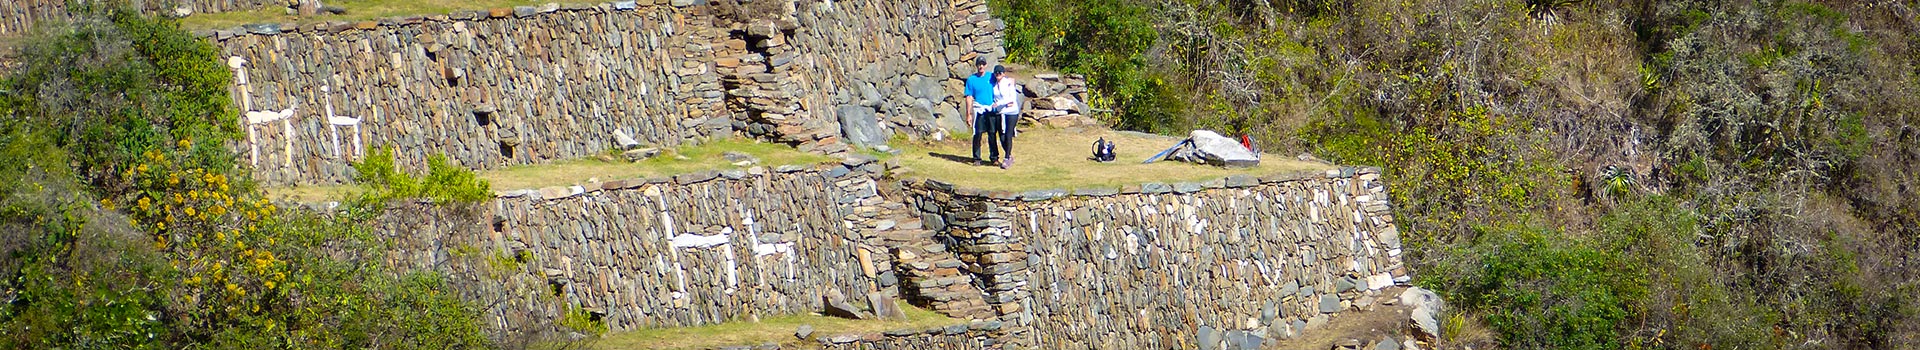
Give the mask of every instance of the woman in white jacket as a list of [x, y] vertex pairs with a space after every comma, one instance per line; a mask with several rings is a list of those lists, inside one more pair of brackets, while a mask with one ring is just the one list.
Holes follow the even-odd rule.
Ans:
[[1002, 131], [999, 138], [1001, 142], [1005, 157], [999, 160], [1000, 167], [1004, 169], [1011, 167], [1013, 160], [1012, 151], [1013, 141], [1021, 113], [1021, 107], [1022, 87], [1008, 74], [1008, 70], [1003, 66], [995, 66], [993, 75], [994, 89], [994, 104], [987, 109], [1000, 114]]

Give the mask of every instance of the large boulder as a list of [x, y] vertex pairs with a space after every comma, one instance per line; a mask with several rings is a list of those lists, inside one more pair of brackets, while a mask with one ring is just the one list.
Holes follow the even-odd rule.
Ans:
[[1200, 349], [1205, 350], [1209, 350], [1220, 349], [1224, 340], [1222, 334], [1211, 327], [1203, 325], [1199, 329], [1196, 334], [1196, 342]]
[[847, 301], [844, 295], [837, 290], [830, 290], [823, 296], [825, 309], [823, 313], [829, 316], [839, 317], [849, 319], [865, 319], [870, 318], [870, 316]]
[[796, 338], [804, 340], [811, 336], [814, 332], [814, 328], [810, 325], [803, 324], [797, 327], [795, 334]]
[[1207, 130], [1195, 130], [1190, 133], [1190, 138], [1193, 142], [1198, 157], [1205, 160], [1209, 164], [1231, 167], [1249, 167], [1257, 165], [1260, 157], [1233, 139]]
[[631, 150], [639, 148], [642, 145], [636, 139], [621, 130], [615, 130], [613, 133], [614, 142], [619, 146], [621, 150]]
[[889, 132], [880, 126], [880, 122], [872, 108], [855, 105], [842, 105], [837, 110], [844, 139], [855, 145], [869, 147], [885, 144], [891, 136]]
[[1050, 96], [1060, 92], [1062, 86], [1051, 82], [1045, 79], [1037, 79], [1027, 79], [1022, 81], [1024, 89], [1029, 95], [1029, 97], [1037, 97]]
[[934, 101], [940, 101], [945, 100], [950, 97], [951, 93], [946, 90], [943, 80], [925, 76], [916, 76], [909, 80], [910, 84], [907, 88], [909, 94], [914, 97]]
[[872, 107], [878, 107], [884, 99], [878, 90], [872, 83], [864, 82], [860, 82], [855, 85], [859, 93], [859, 104], [863, 106]]
[[1444, 302], [1435, 292], [1417, 287], [1413, 287], [1403, 291], [1399, 297], [1399, 303], [1413, 310], [1410, 318], [1418, 335], [1427, 339], [1437, 339], [1440, 334], [1440, 330], [1437, 319], [1446, 306]]
[[[973, 131], [968, 128], [965, 113], [962, 108], [953, 103], [941, 103], [936, 109], [936, 126], [949, 132], [964, 133], [970, 133]], [[935, 132], [936, 137], [944, 136], [937, 132]]]
[[895, 298], [880, 292], [869, 292], [867, 298], [871, 309], [874, 310], [874, 316], [879, 318], [897, 320], [906, 320], [907, 317], [903, 310], [899, 308]]
[[1035, 109], [1052, 110], [1057, 110], [1071, 112], [1083, 112], [1083, 104], [1072, 96], [1068, 95], [1055, 95], [1051, 96], [1031, 99], [1031, 107]]
[[930, 130], [936, 121], [937, 114], [931, 101], [917, 98], [911, 98], [906, 100], [897, 108], [890, 111], [887, 120], [892, 128], [891, 132], [905, 132], [913, 134], [921, 133], [921, 130]]

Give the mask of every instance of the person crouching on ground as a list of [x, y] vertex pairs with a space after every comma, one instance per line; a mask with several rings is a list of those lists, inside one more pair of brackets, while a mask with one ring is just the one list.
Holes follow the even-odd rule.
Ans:
[[985, 59], [976, 57], [975, 62], [978, 73], [965, 78], [964, 95], [970, 97], [967, 122], [969, 127], [973, 131], [972, 142], [972, 157], [976, 166], [983, 164], [980, 152], [982, 138], [987, 138], [990, 159], [1000, 159], [998, 143], [1000, 126], [998, 124], [999, 116], [988, 108], [995, 103], [995, 90], [991, 79], [992, 75]]
[[1017, 126], [1022, 111], [1020, 101], [1021, 93], [1021, 87], [1013, 77], [1008, 74], [1009, 70], [1003, 66], [995, 66], [993, 75], [994, 89], [994, 104], [987, 109], [997, 112], [997, 118], [1000, 123], [999, 136], [1005, 156], [999, 159], [999, 165], [1003, 170], [1011, 167], [1013, 160], [1013, 139], [1017, 132]]

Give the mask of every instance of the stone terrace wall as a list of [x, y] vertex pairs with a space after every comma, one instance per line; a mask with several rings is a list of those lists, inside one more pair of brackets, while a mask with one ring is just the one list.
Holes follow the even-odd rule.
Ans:
[[360, 117], [366, 144], [392, 146], [403, 165], [420, 166], [428, 154], [444, 153], [462, 165], [481, 169], [595, 155], [616, 147], [612, 134], [619, 130], [643, 142], [671, 145], [690, 137], [726, 134], [729, 124], [718, 76], [711, 67], [714, 45], [727, 34], [711, 25], [713, 16], [663, 5], [625, 11], [595, 8], [540, 13], [484, 12], [373, 22], [331, 24], [313, 28], [249, 27], [253, 34], [222, 31], [213, 35], [224, 54], [245, 58], [255, 110], [278, 110], [298, 105], [291, 158], [284, 150], [280, 123], [258, 125], [260, 157], [255, 176], [273, 184], [341, 182], [349, 178], [348, 160], [330, 157], [329, 130], [319, 116], [326, 103], [318, 87], [332, 85], [335, 113]]
[[1002, 323], [995, 321], [974, 321], [969, 323], [940, 327], [933, 327], [922, 330], [905, 329], [865, 334], [848, 334], [818, 337], [818, 348], [806, 343], [793, 348], [800, 349], [853, 350], [911, 350], [934, 349], [1000, 349], [1005, 335]]
[[[286, 8], [288, 3], [284, 0], [174, 0], [175, 3], [188, 5], [192, 9], [194, 14], [240, 11], [248, 11], [266, 8]], [[146, 0], [152, 3], [162, 3], [162, 1]]]
[[[393, 146], [402, 165], [419, 168], [429, 154], [444, 153], [463, 166], [482, 169], [596, 155], [619, 146], [612, 135], [620, 131], [643, 143], [667, 146], [702, 137], [747, 134], [799, 145], [804, 150], [832, 154], [848, 151], [840, 137], [858, 132], [857, 145], [883, 141], [895, 129], [915, 136], [940, 135], [935, 116], [958, 122], [961, 63], [999, 47], [984, 1], [909, 0], [905, 1], [798, 1], [767, 18], [722, 17], [719, 4], [672, 6], [663, 1], [529, 7], [302, 26], [260, 24], [204, 33], [226, 54], [246, 59], [252, 110], [277, 111], [296, 106], [291, 146], [280, 122], [259, 124], [257, 177], [269, 184], [340, 183], [350, 178], [349, 157], [334, 157], [328, 128], [320, 116], [328, 98], [319, 87], [330, 86], [335, 114], [361, 117], [364, 144]], [[342, 129], [342, 144], [352, 138], [351, 129]], [[236, 105], [246, 104], [236, 86]]]
[[615, 331], [651, 327], [703, 325], [751, 317], [822, 311], [824, 294], [838, 293], [862, 306], [870, 291], [892, 298], [898, 295], [885, 248], [871, 245], [870, 213], [880, 201], [873, 180], [879, 164], [856, 158], [840, 164], [688, 174], [667, 178], [620, 180], [596, 184], [509, 192], [490, 203], [457, 211], [424, 205], [389, 209], [376, 230], [390, 246], [390, 265], [446, 271], [464, 296], [481, 304], [490, 325], [509, 334], [541, 330], [574, 306], [600, 315]]
[[966, 130], [961, 95], [964, 77], [973, 73], [975, 56], [1004, 57], [998, 25], [989, 14], [985, 0], [895, 0], [891, 1], [847, 1], [815, 2], [798, 12], [798, 21], [803, 28], [791, 41], [801, 54], [804, 78], [800, 87], [805, 101], [827, 117], [846, 124], [849, 133], [872, 131], [869, 137], [849, 137], [851, 142], [863, 145], [882, 143], [896, 131], [915, 138], [939, 134], [944, 130]]
[[[37, 22], [53, 19], [64, 19], [68, 17], [67, 4], [70, 0], [0, 0], [0, 35], [26, 32]], [[282, 0], [132, 0], [133, 6], [145, 9], [151, 13], [159, 13], [172, 10], [177, 6], [166, 5], [182, 4], [196, 13], [210, 13], [254, 10], [269, 6], [285, 6]]]
[[0, 0], [0, 35], [6, 35], [24, 33], [30, 30], [38, 22], [56, 19], [64, 19], [68, 17], [66, 9], [66, 0]]
[[1409, 280], [1401, 263], [1398, 237], [1377, 170], [1345, 168], [1322, 174], [1298, 174], [1266, 178], [1236, 177], [1202, 183], [1150, 184], [1129, 187], [1017, 193], [970, 190], [935, 181], [907, 182], [931, 228], [944, 232], [986, 293], [1017, 343], [1044, 348], [1189, 348], [1204, 343], [1256, 344], [1268, 339], [1291, 337], [1347, 309], [1354, 297]]

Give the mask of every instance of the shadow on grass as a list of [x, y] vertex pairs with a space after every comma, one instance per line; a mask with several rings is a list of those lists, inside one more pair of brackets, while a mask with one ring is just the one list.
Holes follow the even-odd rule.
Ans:
[[973, 165], [975, 161], [973, 157], [939, 153], [935, 152], [928, 152], [927, 154], [932, 157], [967, 165]]

